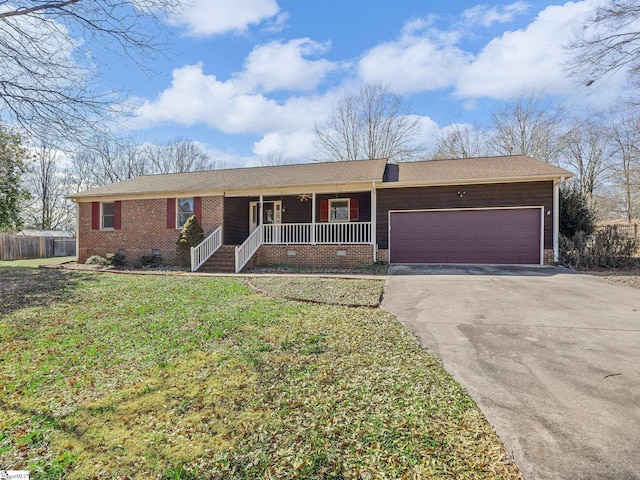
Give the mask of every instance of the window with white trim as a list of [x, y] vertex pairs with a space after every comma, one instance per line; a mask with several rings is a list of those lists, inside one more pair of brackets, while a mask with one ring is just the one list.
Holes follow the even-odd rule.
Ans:
[[186, 198], [184, 199], [177, 199], [177, 228], [182, 228], [190, 216], [194, 215], [194, 198]]
[[329, 222], [348, 222], [350, 219], [350, 199], [329, 199]]
[[115, 229], [115, 203], [101, 203], [101, 229]]

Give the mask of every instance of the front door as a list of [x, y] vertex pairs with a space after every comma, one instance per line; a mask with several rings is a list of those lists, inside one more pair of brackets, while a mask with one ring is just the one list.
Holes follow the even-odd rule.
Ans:
[[259, 222], [259, 218], [260, 202], [250, 202], [249, 207], [249, 233], [252, 233], [256, 229], [259, 224], [277, 224], [281, 223], [282, 217], [282, 201], [265, 201], [263, 204], [263, 210], [262, 221]]

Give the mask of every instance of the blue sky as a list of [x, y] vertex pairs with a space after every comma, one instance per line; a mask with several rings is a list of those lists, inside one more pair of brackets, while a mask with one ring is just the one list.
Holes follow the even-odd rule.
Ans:
[[193, 0], [180, 16], [173, 19], [169, 31], [171, 51], [151, 65], [156, 74], [149, 76], [114, 61], [110, 73], [102, 79], [106, 89], [120, 86], [129, 90], [138, 109], [128, 124], [139, 141], [162, 141], [181, 136], [200, 142], [211, 155], [231, 167], [255, 165], [270, 154], [297, 161], [314, 159], [313, 126], [325, 119], [336, 101], [365, 83], [380, 82], [412, 103], [412, 112], [420, 118], [422, 140], [432, 146], [439, 132], [451, 123], [485, 122], [492, 110], [515, 96], [533, 92], [558, 98], [572, 109], [607, 108], [621, 91], [622, 81], [616, 76], [596, 90], [579, 85], [564, 70], [567, 54], [563, 47], [593, 9], [596, 0], [568, 2], [541, 1], [479, 2], [463, 0], [445, 2], [361, 0]]

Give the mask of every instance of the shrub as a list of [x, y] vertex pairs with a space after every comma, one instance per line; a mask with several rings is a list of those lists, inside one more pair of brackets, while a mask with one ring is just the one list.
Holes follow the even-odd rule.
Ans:
[[126, 263], [126, 257], [124, 254], [116, 253], [111, 253], [106, 255], [106, 258], [110, 263], [112, 265], [119, 268], [124, 266]]
[[634, 262], [638, 246], [637, 240], [622, 233], [614, 226], [607, 226], [596, 230], [593, 234], [589, 235], [582, 231], [578, 231], [571, 239], [561, 234], [559, 243], [560, 261], [574, 268], [590, 268], [599, 267], [612, 268], [628, 266]]
[[596, 215], [587, 196], [575, 186], [563, 186], [560, 190], [560, 233], [571, 240], [578, 232], [582, 232], [587, 235], [591, 235], [595, 231], [596, 221]]
[[176, 251], [178, 261], [181, 265], [186, 266], [190, 265], [190, 251], [191, 247], [198, 245], [204, 240], [204, 232], [195, 215], [193, 215], [187, 219], [178, 237]]
[[85, 263], [86, 265], [107, 266], [111, 265], [111, 262], [106, 258], [99, 255], [93, 255], [87, 259]]
[[139, 259], [139, 263], [141, 267], [145, 269], [149, 269], [161, 267], [164, 263], [163, 259], [162, 259], [161, 255], [157, 254], [150, 254], [148, 255], [144, 255]]

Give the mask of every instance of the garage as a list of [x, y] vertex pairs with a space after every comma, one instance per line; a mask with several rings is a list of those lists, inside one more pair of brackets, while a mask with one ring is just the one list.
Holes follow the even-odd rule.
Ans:
[[543, 235], [543, 207], [527, 207], [521, 208], [460, 209], [448, 210], [389, 211], [389, 247], [390, 263], [455, 263], [488, 264], [540, 264], [542, 259]]

